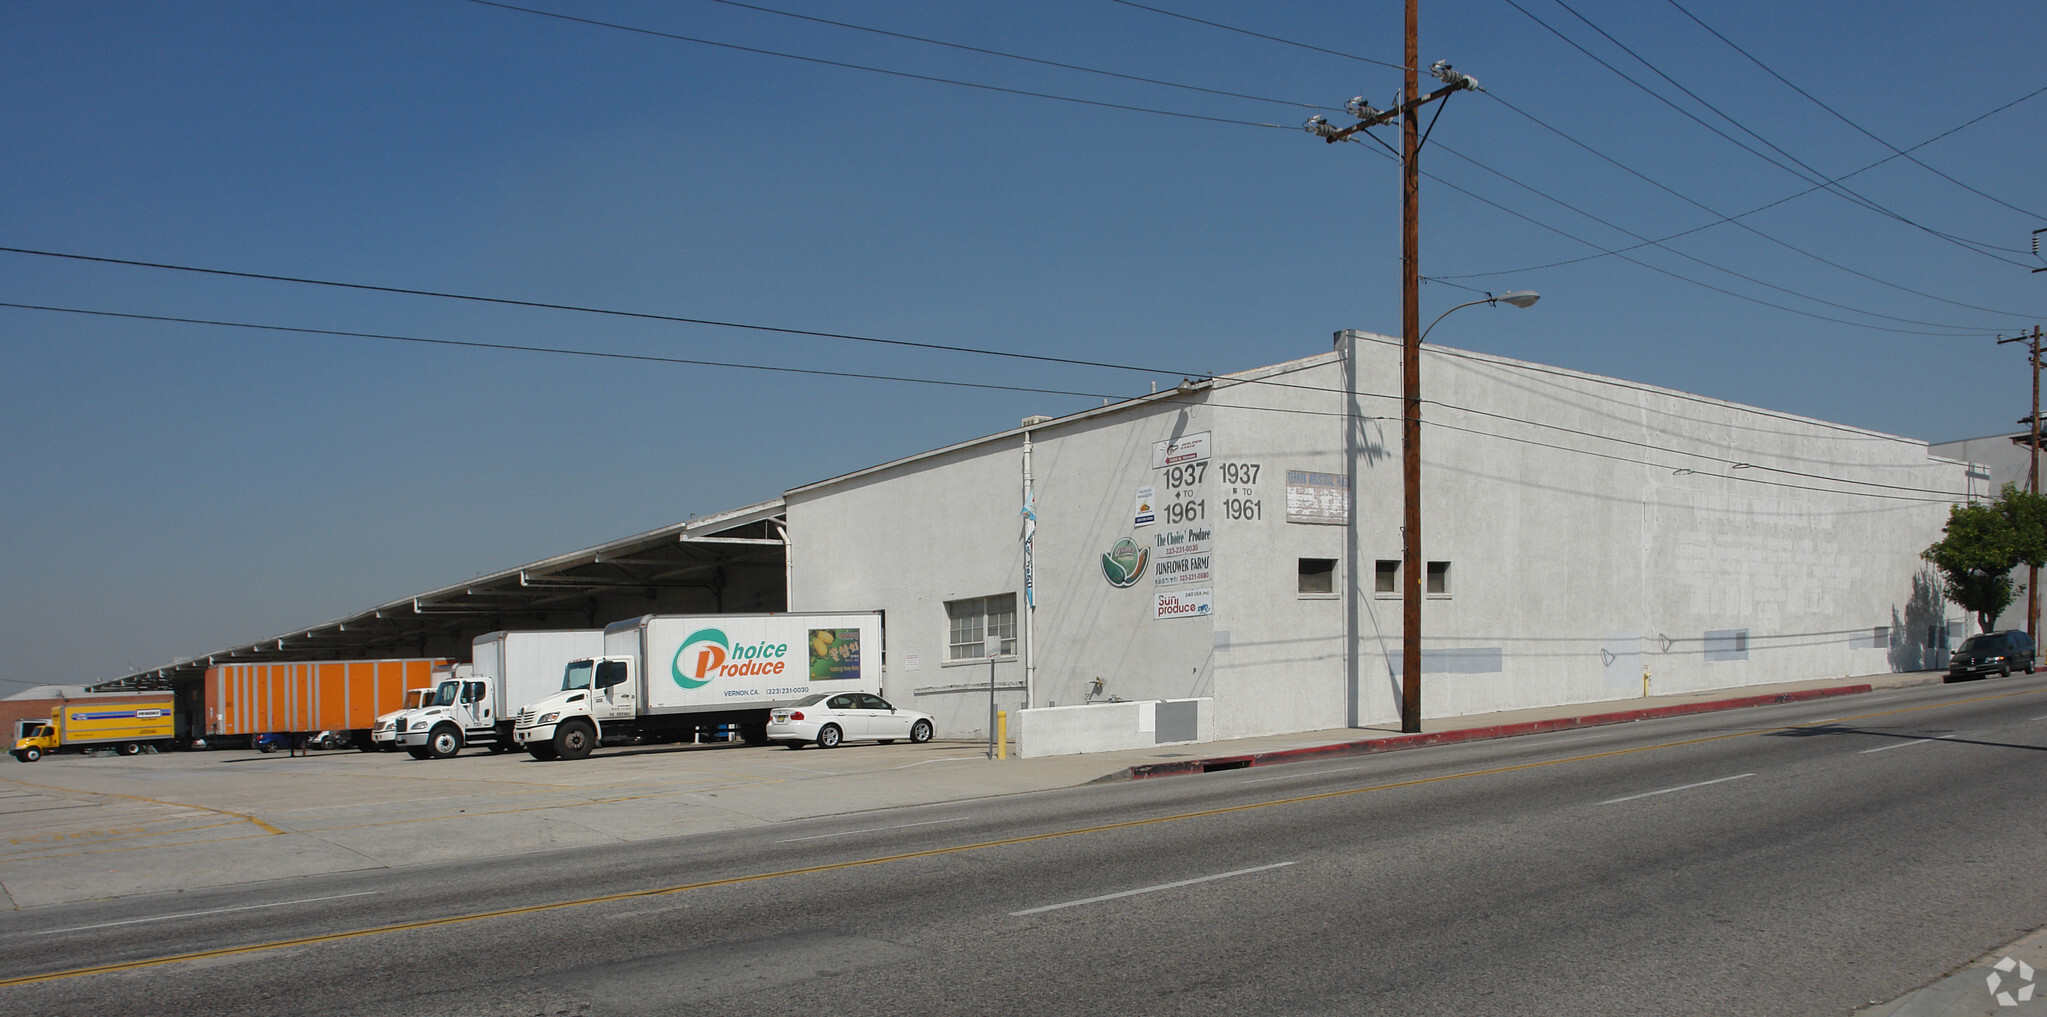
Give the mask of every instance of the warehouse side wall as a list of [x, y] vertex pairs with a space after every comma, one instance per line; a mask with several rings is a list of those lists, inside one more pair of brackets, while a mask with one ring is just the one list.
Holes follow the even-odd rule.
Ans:
[[[1345, 332], [1334, 352], [1031, 426], [788, 493], [792, 610], [884, 610], [891, 644], [887, 694], [937, 717], [944, 736], [984, 736], [992, 663], [954, 617], [1001, 597], [1016, 605], [1017, 641], [992, 661], [997, 704], [1012, 711], [1024, 703], [1023, 629], [1032, 629], [1033, 707], [1111, 700], [1213, 699], [1211, 738], [1389, 723], [1398, 717], [1400, 606], [1396, 568], [1402, 551], [1397, 341]], [[1635, 697], [1656, 694], [1939, 666], [1953, 618], [1917, 553], [1937, 537], [1949, 503], [1968, 493], [1964, 466], [1928, 455], [1925, 443], [1532, 364], [1431, 346], [1424, 359], [1424, 561], [1437, 563], [1424, 604], [1424, 715], [1435, 717]], [[1037, 608], [1025, 625], [1023, 535], [1025, 441], [1037, 496], [1032, 562]]]

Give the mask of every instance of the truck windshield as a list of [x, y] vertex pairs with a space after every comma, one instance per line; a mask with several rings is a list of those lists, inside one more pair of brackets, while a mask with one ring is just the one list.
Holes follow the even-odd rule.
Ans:
[[566, 667], [561, 690], [590, 689], [596, 662], [588, 660], [570, 662]]
[[453, 705], [457, 702], [461, 683], [457, 681], [449, 681], [441, 683], [433, 697], [426, 705], [431, 706], [448, 706]]
[[49, 734], [50, 729], [48, 724], [38, 724], [30, 726], [24, 733], [22, 737], [33, 738], [42, 737]]

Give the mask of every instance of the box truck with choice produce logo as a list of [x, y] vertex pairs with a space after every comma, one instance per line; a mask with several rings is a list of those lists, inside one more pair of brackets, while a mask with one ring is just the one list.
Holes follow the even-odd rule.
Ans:
[[516, 747], [513, 738], [514, 722], [525, 704], [548, 697], [560, 688], [565, 667], [570, 661], [604, 654], [604, 630], [598, 629], [552, 631], [494, 632], [475, 638], [468, 674], [443, 680], [425, 704], [395, 719], [398, 740], [414, 758], [453, 758], [465, 745], [483, 746], [497, 753]]
[[712, 725], [733, 725], [749, 744], [764, 744], [769, 711], [820, 691], [882, 692], [884, 634], [880, 612], [699, 615], [650, 615], [613, 623], [604, 629], [602, 654], [569, 662], [555, 694], [523, 707], [513, 733], [516, 742], [537, 759], [580, 759], [601, 743], [618, 743], [636, 738], [666, 740]]

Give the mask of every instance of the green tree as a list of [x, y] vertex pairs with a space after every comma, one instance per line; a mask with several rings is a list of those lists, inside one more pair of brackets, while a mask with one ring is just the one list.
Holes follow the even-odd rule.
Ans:
[[2010, 572], [2020, 565], [2047, 566], [2047, 496], [2035, 495], [2006, 483], [1994, 502], [1953, 506], [1941, 540], [1928, 547], [1921, 555], [1941, 573], [1947, 598], [1977, 615], [1980, 628], [1986, 632], [2022, 588], [2015, 585]]

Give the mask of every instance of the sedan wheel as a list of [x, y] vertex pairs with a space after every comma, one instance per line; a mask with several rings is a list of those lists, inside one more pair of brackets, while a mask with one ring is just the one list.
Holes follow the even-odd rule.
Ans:
[[838, 726], [828, 724], [821, 729], [817, 737], [817, 743], [820, 748], [830, 749], [840, 745], [842, 738], [842, 732]]
[[933, 736], [933, 727], [929, 720], [919, 720], [913, 726], [910, 733], [911, 742], [919, 744], [929, 742]]

